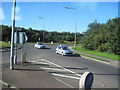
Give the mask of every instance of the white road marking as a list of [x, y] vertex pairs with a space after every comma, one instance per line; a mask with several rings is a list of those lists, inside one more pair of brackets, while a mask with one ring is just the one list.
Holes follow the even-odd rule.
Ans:
[[57, 78], [54, 78], [57, 80], [68, 86], [72, 88], [74, 88], [74, 87], [68, 84], [61, 80]]
[[52, 75], [56, 76], [65, 77], [73, 79], [78, 79], [76, 80], [80, 79], [79, 80], [81, 79], [78, 77], [69, 76], [65, 75], [52, 73]]
[[36, 60], [34, 61], [27, 61], [30, 62], [34, 63], [45, 64], [50, 65], [50, 63], [42, 62], [37, 62], [42, 60]]
[[66, 71], [61, 69], [50, 68], [40, 67], [41, 69], [45, 69], [58, 71]]
[[30, 62], [37, 62], [41, 60], [35, 60], [33, 61], [27, 61]]
[[43, 64], [52, 65], [50, 63], [42, 62], [34, 62], [33, 63]]
[[67, 69], [59, 65], [49, 61], [44, 59], [40, 59], [43, 60], [49, 63], [54, 65], [67, 71], [80, 77], [83, 76], [77, 73]]

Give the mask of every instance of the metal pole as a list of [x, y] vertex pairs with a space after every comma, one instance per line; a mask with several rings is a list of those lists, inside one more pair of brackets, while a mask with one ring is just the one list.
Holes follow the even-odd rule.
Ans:
[[44, 36], [45, 24], [45, 18], [44, 20], [44, 25], [43, 30], [44, 28], [43, 33], [43, 44], [44, 42]]
[[[74, 40], [74, 49], [76, 49], [76, 38], [77, 26], [77, 14], [76, 12], [75, 24], [75, 33], [74, 37], [75, 35]], [[77, 10], [75, 9], [77, 8], [66, 7], [64, 8], [69, 9]]]
[[75, 25], [75, 34], [74, 45], [74, 49], [76, 49], [76, 37], [77, 25], [77, 16], [76, 14]]
[[14, 0], [13, 8], [13, 12], [12, 23], [12, 27], [11, 40], [11, 48], [10, 61], [10, 68], [11, 70], [14, 69], [14, 62], [13, 64], [14, 60], [14, 35], [15, 23], [15, 10], [16, 4], [16, 0]]
[[43, 31], [43, 44], [44, 42], [44, 36], [45, 24], [45, 19], [41, 17], [37, 17], [44, 20]]
[[16, 31], [16, 39], [15, 50], [16, 55], [15, 56], [14, 60], [14, 64], [17, 64], [17, 28]]
[[23, 65], [23, 44], [21, 44], [21, 48], [22, 46], [21, 51], [21, 65]]

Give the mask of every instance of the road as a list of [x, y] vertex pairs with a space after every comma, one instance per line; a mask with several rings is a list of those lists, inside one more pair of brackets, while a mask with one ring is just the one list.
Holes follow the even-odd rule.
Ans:
[[[94, 76], [94, 79], [93, 88], [118, 88], [118, 68], [107, 64], [95, 61], [91, 59], [87, 59], [79, 56], [62, 56], [55, 53], [55, 48], [58, 46], [54, 45], [47, 45], [47, 49], [36, 49], [33, 44], [25, 44], [23, 48], [23, 52], [27, 52], [27, 61], [34, 61], [36, 63], [43, 63], [43, 62], [47, 64], [48, 65], [43, 65], [39, 67], [43, 69], [47, 72], [52, 74], [54, 78], [55, 78], [59, 81], [70, 87], [77, 88], [79, 87], [79, 80], [76, 78], [80, 78], [80, 75], [87, 71], [92, 72]], [[2, 61], [3, 63], [7, 63], [9, 62], [9, 58], [10, 52], [6, 52], [2, 53]], [[20, 62], [20, 56], [21, 50], [18, 50], [18, 59]], [[62, 70], [61, 68], [62, 66]]]

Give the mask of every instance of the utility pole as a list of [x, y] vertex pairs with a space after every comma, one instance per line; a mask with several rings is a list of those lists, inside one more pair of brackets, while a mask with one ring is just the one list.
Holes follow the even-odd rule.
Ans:
[[74, 49], [76, 49], [76, 37], [77, 25], [77, 16], [76, 14], [76, 18], [75, 27], [75, 34], [74, 45]]
[[14, 69], [14, 36], [15, 22], [15, 10], [16, 4], [16, 0], [14, 0], [13, 5], [13, 10], [12, 23], [12, 27], [11, 40], [11, 48], [10, 61], [10, 68], [11, 70]]
[[43, 30], [44, 28], [43, 33], [43, 44], [44, 42], [44, 36], [45, 24], [45, 19], [41, 17], [37, 17], [44, 20], [44, 23]]

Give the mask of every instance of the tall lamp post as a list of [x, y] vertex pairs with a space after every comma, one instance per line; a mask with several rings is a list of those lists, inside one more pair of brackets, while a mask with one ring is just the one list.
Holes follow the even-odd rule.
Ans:
[[41, 17], [37, 17], [40, 19], [43, 19], [44, 21], [43, 30], [44, 28], [43, 33], [43, 44], [44, 42], [44, 36], [45, 24], [45, 19]]
[[[74, 40], [74, 49], [76, 49], [76, 38], [77, 26], [77, 14], [75, 17], [75, 33], [74, 37], [75, 35]], [[76, 10], [76, 8], [66, 7], [64, 8], [67, 9]]]
[[16, 0], [14, 0], [13, 7], [13, 11], [12, 22], [12, 26], [11, 39], [11, 47], [10, 60], [10, 68], [11, 70], [14, 69], [14, 37], [15, 23], [15, 10], [16, 4]]

